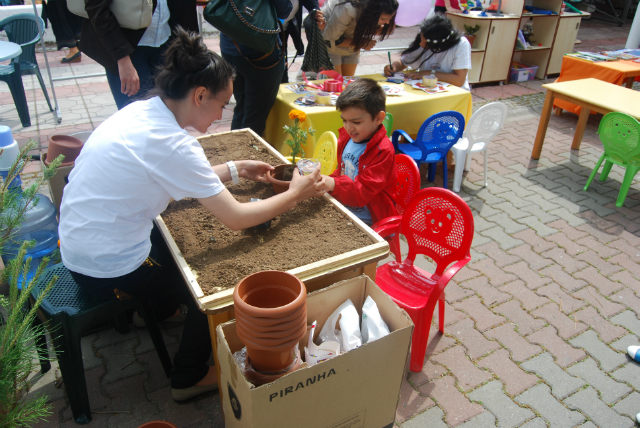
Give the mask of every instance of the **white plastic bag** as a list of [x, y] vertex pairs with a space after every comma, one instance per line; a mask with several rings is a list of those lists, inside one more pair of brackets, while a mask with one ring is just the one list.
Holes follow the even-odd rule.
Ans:
[[335, 357], [340, 354], [340, 342], [328, 341], [323, 342], [318, 346], [316, 346], [313, 340], [317, 323], [317, 321], [314, 321], [309, 334], [308, 345], [304, 348], [305, 354], [305, 362], [310, 366], [311, 366]]
[[362, 308], [362, 322], [361, 331], [363, 343], [369, 343], [388, 335], [390, 332], [388, 327], [381, 317], [375, 301], [369, 296], [368, 296]]
[[[335, 310], [327, 320], [322, 329], [319, 336], [320, 342], [332, 341], [341, 343], [341, 352], [347, 352], [362, 345], [362, 338], [360, 330], [360, 318], [356, 309], [351, 300], [349, 298]], [[335, 329], [339, 319], [340, 330]]]

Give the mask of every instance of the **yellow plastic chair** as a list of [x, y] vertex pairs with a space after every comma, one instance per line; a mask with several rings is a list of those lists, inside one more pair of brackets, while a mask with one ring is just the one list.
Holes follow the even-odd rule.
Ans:
[[314, 150], [313, 157], [321, 162], [321, 174], [328, 175], [332, 173], [337, 168], [337, 139], [335, 135], [332, 131], [327, 131], [322, 134], [316, 142]]

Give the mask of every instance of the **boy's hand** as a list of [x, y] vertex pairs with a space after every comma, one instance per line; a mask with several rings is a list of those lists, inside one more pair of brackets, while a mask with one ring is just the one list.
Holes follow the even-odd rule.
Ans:
[[332, 192], [335, 188], [335, 181], [332, 177], [324, 175], [321, 175], [321, 178], [319, 184], [319, 189], [324, 192], [322, 193]]
[[319, 164], [312, 173], [306, 176], [300, 175], [298, 168], [294, 169], [292, 180], [291, 180], [288, 192], [293, 192], [295, 195], [296, 201], [300, 202], [301, 201], [311, 197], [321, 196], [326, 192], [320, 185], [321, 178], [320, 171], [321, 167]]

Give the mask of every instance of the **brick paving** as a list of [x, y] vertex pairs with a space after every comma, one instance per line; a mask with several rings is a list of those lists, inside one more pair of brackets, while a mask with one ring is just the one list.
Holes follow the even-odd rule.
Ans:
[[[476, 157], [464, 179], [460, 194], [473, 210], [476, 228], [471, 263], [461, 270], [446, 290], [445, 334], [438, 333], [435, 318], [422, 372], [405, 374], [396, 419], [397, 427], [512, 427], [633, 426], [635, 414], [640, 410], [640, 366], [626, 355], [626, 346], [640, 342], [640, 182], [635, 179], [623, 208], [614, 207], [624, 172], [615, 166], [606, 182], [595, 181], [587, 192], [581, 190], [602, 151], [596, 132], [601, 115], [590, 117], [580, 151], [569, 149], [578, 117], [566, 113], [551, 119], [541, 159], [535, 162], [530, 156], [544, 94], [540, 80], [513, 85], [473, 87], [474, 109], [498, 98], [510, 106], [509, 122], [490, 147], [488, 186], [484, 187], [483, 157]], [[182, 427], [223, 427], [224, 422], [217, 394], [211, 393], [180, 405], [170, 399], [169, 382], [164, 375], [145, 329], [134, 329], [124, 336], [109, 328], [83, 337], [82, 345], [89, 392], [95, 427], [135, 427], [151, 419], [167, 419]], [[49, 134], [91, 131], [116, 110], [105, 77], [63, 81], [55, 84], [63, 119], [61, 124], [56, 124], [33, 77], [24, 78], [33, 127], [21, 128], [6, 85], [0, 85], [0, 123], [12, 126], [16, 140], [23, 144], [31, 137], [40, 143], [38, 151], [46, 151]], [[33, 376], [33, 396], [47, 394], [53, 406], [53, 415], [38, 427], [74, 426], [62, 386], [55, 388], [60, 374], [54, 361], [51, 373]], [[623, 47], [630, 26], [617, 27], [594, 19], [582, 23], [576, 49], [593, 51]], [[54, 76], [102, 72], [102, 68], [85, 56], [80, 64], [60, 65], [61, 52], [48, 53]], [[357, 74], [377, 73], [387, 61], [386, 51], [365, 53]], [[416, 28], [399, 28], [393, 37], [378, 46], [404, 46], [415, 36]], [[163, 330], [170, 354], [176, 351], [181, 327]], [[207, 131], [211, 133], [229, 130], [233, 106]], [[27, 180], [40, 172], [35, 162], [24, 173]], [[219, 50], [216, 35], [207, 38], [208, 47]], [[288, 72], [294, 78], [302, 61], [298, 59]], [[423, 178], [423, 187], [433, 186]], [[434, 184], [442, 185], [440, 174]]]

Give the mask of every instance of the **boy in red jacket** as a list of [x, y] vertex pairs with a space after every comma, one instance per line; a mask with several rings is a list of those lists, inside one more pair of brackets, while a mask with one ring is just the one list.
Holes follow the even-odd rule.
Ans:
[[356, 216], [369, 225], [387, 217], [397, 215], [394, 197], [397, 178], [395, 167], [395, 155], [393, 145], [389, 140], [382, 122], [385, 117], [385, 103], [386, 95], [383, 89], [372, 79], [362, 78], [348, 85], [337, 100], [336, 107], [340, 112], [344, 125], [339, 131], [337, 160], [338, 164], [336, 170], [329, 176], [322, 176], [322, 185], [334, 197], [350, 209]]

